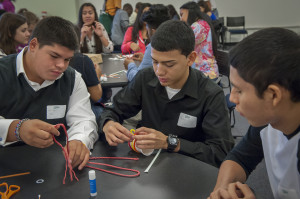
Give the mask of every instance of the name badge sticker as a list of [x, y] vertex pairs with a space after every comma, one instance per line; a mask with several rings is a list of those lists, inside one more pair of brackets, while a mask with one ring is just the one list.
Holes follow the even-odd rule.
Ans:
[[197, 124], [197, 117], [189, 115], [184, 113], [180, 113], [177, 125], [182, 127], [189, 128], [195, 128]]
[[296, 191], [296, 190], [290, 188], [286, 188], [280, 185], [278, 185], [278, 192], [279, 198], [284, 199], [299, 198], [299, 196]]
[[64, 117], [65, 115], [66, 109], [66, 105], [51, 105], [47, 106], [47, 119], [59, 119]]

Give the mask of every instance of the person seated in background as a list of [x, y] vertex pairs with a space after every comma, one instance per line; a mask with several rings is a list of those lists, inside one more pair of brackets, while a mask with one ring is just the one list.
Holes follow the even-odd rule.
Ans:
[[99, 81], [101, 75], [101, 71], [100, 67], [97, 63], [93, 63], [93, 61], [86, 55], [79, 53], [75, 53], [71, 60], [70, 61], [69, 65], [81, 74], [84, 81], [87, 87], [89, 94], [90, 94], [91, 104], [92, 109], [96, 117], [96, 120], [98, 120], [103, 109], [100, 103], [98, 103], [102, 96], [102, 88]]
[[209, 1], [200, 1], [197, 3], [200, 8], [201, 12], [205, 13], [210, 17], [212, 21], [217, 20], [217, 17], [213, 14], [215, 13], [212, 13], [211, 9], [211, 5]]
[[133, 26], [128, 27], [128, 28], [125, 34], [123, 42], [121, 46], [122, 55], [123, 54], [130, 54], [138, 52], [142, 52], [144, 54], [146, 47], [146, 46], [149, 42], [149, 39], [147, 33], [146, 25], [142, 20], [142, 14], [148, 10], [150, 8], [151, 4], [147, 3], [142, 3], [138, 12], [136, 20]]
[[187, 2], [180, 7], [180, 12], [181, 20], [187, 22], [191, 26], [194, 31], [196, 46], [195, 44], [195, 49], [197, 56], [193, 67], [199, 70], [211, 79], [217, 80], [219, 76], [219, 72], [217, 63], [215, 57], [217, 50], [217, 39], [214, 30], [214, 28], [209, 17], [204, 13], [201, 12], [199, 6], [194, 2]]
[[4, 146], [13, 142], [22, 141], [26, 144], [34, 147], [43, 148], [50, 147], [54, 142], [52, 137], [61, 135], [55, 125], [62, 122], [68, 128], [69, 146], [69, 157], [73, 167], [78, 167], [79, 170], [83, 169], [89, 158], [90, 151], [98, 138], [97, 125], [94, 114], [91, 109], [89, 94], [83, 81], [80, 74], [70, 67], [68, 67], [70, 59], [74, 56], [74, 51], [78, 49], [79, 43], [72, 23], [59, 17], [47, 17], [39, 22], [33, 32], [28, 47], [26, 47], [18, 54], [11, 55], [0, 59], [0, 84], [10, 86], [0, 86], [0, 145]]
[[2, 15], [0, 19], [0, 58], [7, 55], [17, 53], [17, 46], [21, 44], [26, 45], [28, 42], [30, 34], [28, 30], [28, 25], [26, 21], [26, 18], [20, 15], [7, 12]]
[[[18, 14], [19, 14], [25, 17], [28, 25], [28, 32], [30, 33], [30, 37], [31, 35], [33, 31], [33, 30], [39, 21], [39, 18], [33, 13], [29, 11], [25, 8], [18, 10]], [[17, 48], [17, 52], [19, 52], [28, 44], [19, 44]]]
[[1, 10], [5, 10], [6, 12], [15, 13], [15, 7], [13, 3], [12, 4], [11, 0], [0, 0], [0, 8]]
[[[150, 7], [150, 9], [143, 14], [143, 20], [146, 24], [146, 26], [148, 33], [149, 38], [151, 39], [156, 30], [159, 26], [159, 25], [168, 20], [170, 20], [170, 16], [167, 7], [161, 4], [155, 4]], [[150, 43], [146, 46], [146, 50], [144, 54], [140, 52], [139, 53], [135, 53], [132, 58], [127, 57], [124, 61], [124, 66], [127, 71], [127, 77], [129, 81], [133, 81], [132, 80], [138, 71], [148, 67], [152, 67], [151, 48], [151, 43]], [[135, 63], [135, 60], [141, 63], [138, 67]]]
[[122, 0], [105, 0], [104, 5], [105, 3], [105, 12], [111, 16], [114, 17], [118, 9], [121, 9]]
[[168, 7], [170, 16], [172, 20], [180, 20], [179, 14], [177, 12], [175, 8], [172, 4], [170, 4], [166, 7]]
[[[221, 88], [216, 84], [204, 76], [201, 72], [190, 67], [193, 63], [196, 57], [196, 53], [194, 51], [195, 39], [193, 31], [190, 26], [184, 22], [175, 20], [169, 20], [160, 25], [151, 39], [151, 54], [153, 62], [153, 68], [148, 68], [141, 70], [129, 84], [115, 95], [113, 99], [113, 107], [106, 107], [100, 118], [99, 127], [109, 145], [113, 146], [136, 139], [136, 146], [141, 149], [166, 149], [170, 152], [177, 152], [200, 160], [215, 166], [219, 166], [227, 154], [235, 144], [231, 134], [229, 120], [229, 116], [225, 101], [225, 97]], [[131, 117], [137, 114], [142, 109], [141, 128], [136, 129], [134, 136], [122, 125], [123, 120]]]
[[140, 7], [142, 3], [141, 2], [137, 2], [135, 6], [135, 9], [129, 18], [129, 24], [130, 26], [133, 25], [136, 19], [139, 8]]
[[27, 21], [28, 26], [28, 30], [30, 34], [31, 35], [35, 27], [39, 21], [39, 19], [35, 14], [31, 12], [26, 9], [21, 9], [18, 11], [18, 15], [19, 14], [25, 17]]
[[245, 198], [254, 199], [255, 197], [251, 190], [245, 183], [246, 179], [259, 163], [264, 159], [266, 164], [266, 168], [274, 198], [300, 198], [300, 96], [300, 37], [296, 33], [286, 29], [280, 28], [268, 28], [256, 32], [248, 36], [230, 51], [230, 80], [233, 86], [230, 97], [231, 101], [236, 104], [236, 109], [240, 114], [246, 118], [251, 125], [247, 133], [234, 149], [230, 152], [221, 166], [219, 172], [216, 185], [213, 192], [210, 195], [209, 199], [226, 198]]
[[93, 4], [89, 3], [85, 3], [83, 4], [82, 4], [79, 10], [79, 17], [78, 26], [81, 31], [80, 44], [80, 52], [83, 53], [90, 53], [94, 54], [97, 53], [97, 54], [102, 53], [111, 53], [113, 50], [113, 44], [109, 38], [109, 37], [104, 27], [98, 20], [98, 16], [95, 8]]
[[125, 33], [129, 25], [129, 18], [132, 13], [133, 9], [131, 5], [132, 4], [124, 4], [123, 9], [118, 9], [115, 16], [114, 17], [112, 27], [112, 32], [111, 37], [114, 44], [114, 51], [120, 51], [121, 53], [121, 45], [122, 45]]

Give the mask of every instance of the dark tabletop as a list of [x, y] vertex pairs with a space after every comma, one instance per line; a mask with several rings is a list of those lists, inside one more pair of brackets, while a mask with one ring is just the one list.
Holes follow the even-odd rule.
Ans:
[[[106, 74], [108, 76], [113, 73], [125, 70], [123, 63], [124, 59], [119, 59], [120, 54], [102, 54], [102, 58], [103, 62], [100, 66], [102, 70], [102, 74]], [[107, 81], [101, 81], [101, 86], [104, 88], [123, 87], [127, 85], [128, 81], [127, 77], [125, 72], [121, 72], [117, 77], [120, 77], [118, 78], [107, 77]]]
[[[106, 173], [96, 170], [96, 179], [98, 195], [96, 198], [107, 199], [170, 199], [183, 198], [196, 199], [206, 198], [212, 190], [216, 181], [218, 169], [200, 161], [177, 153], [169, 153], [163, 150], [154, 164], [148, 173], [144, 173], [144, 171], [150, 163], [155, 155], [155, 153], [147, 157], [130, 150], [127, 144], [123, 144], [116, 147], [110, 147], [105, 143], [98, 141], [95, 145], [92, 156], [95, 157], [103, 156], [126, 157], [139, 157], [138, 161], [130, 160], [97, 160], [97, 162], [107, 163], [123, 167], [140, 170], [141, 174], [139, 177], [131, 178], [122, 177]], [[85, 168], [82, 172], [75, 169], [79, 182], [75, 181], [71, 182], [69, 176], [67, 176], [65, 185], [63, 185], [63, 179], [65, 168], [65, 160], [59, 147], [56, 144], [46, 149], [40, 149], [24, 145], [0, 148], [0, 176], [30, 171], [32, 174], [4, 179], [0, 179], [0, 183], [6, 182], [10, 185], [13, 184], [21, 186], [21, 191], [11, 198], [16, 199], [38, 198], [39, 193], [41, 195], [41, 199], [68, 198], [80, 199], [89, 198], [89, 183], [88, 174], [89, 168]], [[39, 179], [43, 179], [44, 183], [39, 184], [35, 182]], [[98, 167], [106, 169], [103, 165]], [[128, 174], [134, 174], [127, 172], [122, 172]], [[109, 169], [117, 172], [118, 170]]]

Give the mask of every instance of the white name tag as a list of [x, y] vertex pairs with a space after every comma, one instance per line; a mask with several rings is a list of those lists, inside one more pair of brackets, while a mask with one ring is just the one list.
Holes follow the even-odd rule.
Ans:
[[66, 105], [51, 105], [47, 106], [47, 119], [59, 119], [64, 117], [65, 115], [66, 109]]
[[197, 124], [197, 117], [189, 115], [184, 113], [180, 113], [180, 114], [177, 125], [182, 127], [189, 128], [195, 128]]
[[278, 186], [278, 192], [279, 198], [284, 199], [294, 199], [299, 198], [299, 194], [298, 196], [296, 190], [292, 189], [285, 188], [279, 185]]

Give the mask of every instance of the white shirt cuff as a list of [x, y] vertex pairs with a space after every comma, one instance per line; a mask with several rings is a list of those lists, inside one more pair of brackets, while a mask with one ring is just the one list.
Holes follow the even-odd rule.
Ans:
[[18, 120], [16, 119], [0, 119], [0, 145], [3, 146], [5, 146], [13, 143], [15, 142], [10, 142], [6, 143], [7, 136], [9, 127], [13, 121]]

